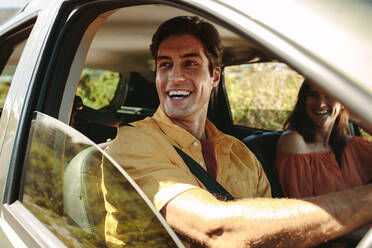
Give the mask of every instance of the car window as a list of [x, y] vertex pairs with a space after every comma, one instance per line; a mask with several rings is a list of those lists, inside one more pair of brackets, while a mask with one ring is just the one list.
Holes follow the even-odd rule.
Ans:
[[361, 130], [361, 136], [365, 139], [372, 142], [372, 136], [362, 129]]
[[0, 109], [4, 108], [5, 101], [16, 69], [21, 55], [25, 45], [26, 41], [26, 40], [23, 41], [14, 45], [10, 49], [11, 53], [9, 57], [10, 58], [1, 58], [3, 59], [7, 59], [5, 65], [2, 69], [0, 76]]
[[79, 83], [77, 88], [76, 95], [82, 98], [83, 104], [91, 108], [96, 109], [100, 109], [104, 107], [108, 106], [113, 99], [119, 82], [121, 78], [120, 73], [112, 71], [99, 69], [84, 68], [80, 77]]
[[[110, 104], [109, 109], [116, 112], [120, 119], [127, 123], [141, 119], [152, 115], [159, 104], [154, 81], [154, 63], [149, 48], [151, 41], [151, 35], [155, 30], [156, 26], [151, 27], [151, 29], [146, 28], [145, 32], [139, 33], [133, 25], [133, 21], [137, 21], [143, 25], [150, 25], [152, 18], [146, 19], [136, 17], [139, 13], [151, 16], [153, 11], [146, 6], [133, 6], [120, 9], [106, 18], [97, 31], [93, 39], [85, 60], [83, 66], [87, 68], [92, 65], [98, 66], [106, 71], [113, 68], [118, 72], [120, 72], [119, 77], [118, 91], [116, 91], [113, 101]], [[154, 9], [165, 8], [168, 12], [161, 10], [166, 16], [160, 18], [165, 20], [170, 17], [177, 14], [186, 14], [179, 10], [160, 5], [153, 5]], [[117, 63], [101, 65], [100, 62], [102, 56], [110, 57], [112, 61]], [[83, 79], [84, 70], [81, 77]], [[77, 94], [80, 92], [78, 87]], [[94, 100], [100, 101], [98, 98]]]
[[[32, 121], [24, 166], [23, 177], [22, 201], [23, 205], [68, 247], [105, 247], [109, 244], [118, 244], [127, 247], [173, 247], [182, 246], [160, 215], [149, 202], [142, 192], [117, 164], [104, 154], [102, 150], [96, 146], [87, 138], [72, 128], [63, 123], [44, 114], [36, 112], [35, 117]], [[114, 239], [109, 234], [112, 226], [117, 226]]]
[[224, 80], [234, 125], [242, 126], [266, 130], [283, 130], [283, 125], [286, 119], [294, 107], [298, 91], [303, 81], [303, 77], [297, 73], [285, 64], [277, 62], [267, 62], [263, 63], [248, 64], [229, 66], [224, 68]]

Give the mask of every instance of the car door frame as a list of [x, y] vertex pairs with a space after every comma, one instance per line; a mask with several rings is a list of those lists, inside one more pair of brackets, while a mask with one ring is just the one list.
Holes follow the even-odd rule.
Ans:
[[4, 107], [0, 122], [1, 137], [0, 140], [0, 163], [2, 166], [0, 178], [0, 195], [2, 199], [1, 212], [1, 231], [3, 236], [7, 237], [7, 243], [4, 239], [2, 245], [17, 247], [32, 247], [51, 246], [64, 247], [64, 245], [48, 230], [26, 209], [22, 205], [17, 199], [19, 194], [21, 171], [21, 167], [17, 165], [22, 163], [24, 154], [24, 146], [21, 142], [27, 139], [27, 121], [30, 117], [27, 113], [27, 109], [31, 108], [30, 96], [32, 92], [33, 84], [36, 80], [39, 73], [35, 70], [41, 67], [41, 62], [40, 56], [45, 47], [45, 40], [49, 33], [58, 10], [60, 3], [44, 1], [42, 5], [31, 5], [4, 25], [3, 24], [1, 36], [5, 41], [9, 37], [13, 36], [17, 38], [28, 32], [32, 28], [31, 32], [27, 39], [26, 43], [15, 72]]

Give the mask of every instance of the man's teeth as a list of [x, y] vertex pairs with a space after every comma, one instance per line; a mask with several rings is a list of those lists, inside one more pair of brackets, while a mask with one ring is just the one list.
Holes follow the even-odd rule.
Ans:
[[179, 90], [177, 91], [169, 91], [168, 93], [170, 97], [182, 97], [190, 95], [190, 92], [189, 91], [185, 91]]

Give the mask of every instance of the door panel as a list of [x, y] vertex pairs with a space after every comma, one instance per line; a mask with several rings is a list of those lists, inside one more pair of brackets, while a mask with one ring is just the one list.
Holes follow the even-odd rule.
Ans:
[[[35, 111], [35, 116], [32, 121], [27, 148], [26, 159], [25, 157], [21, 194], [21, 200], [11, 205], [20, 204], [50, 231], [63, 243], [68, 247], [110, 247], [115, 244], [131, 247], [182, 247], [181, 243], [158, 212], [154, 208], [143, 193], [123, 170], [95, 144], [76, 130], [51, 117]], [[18, 212], [12, 214], [16, 220], [17, 214], [22, 213], [22, 208], [17, 208]], [[23, 230], [27, 232], [27, 227], [22, 224]], [[102, 148], [107, 144], [101, 144]]]

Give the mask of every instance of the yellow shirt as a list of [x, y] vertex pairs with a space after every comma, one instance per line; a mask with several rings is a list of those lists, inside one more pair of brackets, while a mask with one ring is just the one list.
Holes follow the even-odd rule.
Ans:
[[[194, 188], [204, 188], [203, 184], [192, 174], [173, 146], [174, 145], [181, 149], [206, 169], [200, 141], [187, 131], [179, 126], [173, 124], [163, 111], [159, 108], [153, 116], [131, 124], [136, 127], [124, 126], [119, 128], [117, 136], [106, 150], [126, 171], [135, 181], [159, 210], [173, 198], [185, 191]], [[257, 197], [271, 197], [270, 185], [261, 165], [253, 154], [244, 144], [234, 137], [225, 134], [218, 130], [211, 122], [207, 120], [206, 127], [207, 137], [212, 140], [215, 146], [215, 152], [217, 164], [217, 180], [235, 199]]]

